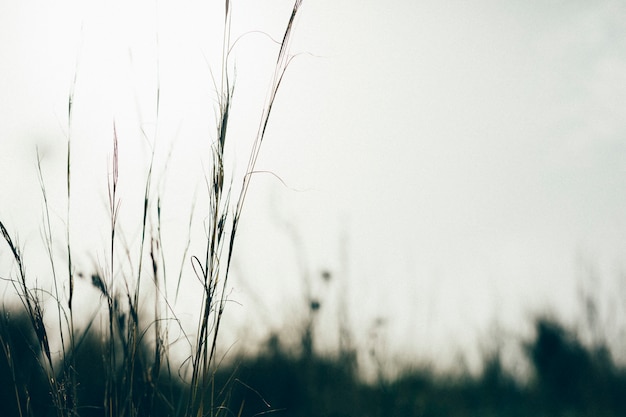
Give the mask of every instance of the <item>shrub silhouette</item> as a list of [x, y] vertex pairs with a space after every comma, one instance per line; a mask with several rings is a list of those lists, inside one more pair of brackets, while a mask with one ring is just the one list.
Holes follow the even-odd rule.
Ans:
[[236, 369], [223, 369], [221, 373], [222, 382], [234, 375], [230, 391], [230, 403], [234, 409], [243, 404], [241, 416], [253, 416], [270, 411], [279, 412], [291, 416], [311, 416], [315, 415], [334, 416], [352, 416], [359, 401], [363, 400], [358, 391], [361, 387], [354, 369], [348, 362], [322, 356], [302, 350], [298, 353], [280, 346], [277, 335], [271, 335], [262, 351], [256, 357], [241, 357], [234, 361]]
[[[557, 321], [539, 317], [535, 322], [535, 336], [523, 346], [535, 375], [528, 383], [522, 383], [504, 367], [498, 350], [484, 357], [483, 371], [478, 375], [437, 373], [427, 366], [406, 368], [397, 378], [366, 383], [359, 375], [349, 352], [322, 355], [314, 351], [308, 353], [300, 346], [290, 349], [282, 346], [277, 335], [271, 335], [259, 354], [235, 357], [218, 369], [214, 382], [216, 389], [210, 392], [214, 415], [256, 416], [268, 413], [293, 417], [406, 416], [500, 416], [626, 416], [626, 374], [623, 368], [615, 364], [605, 346], [589, 348]], [[47, 383], [40, 365], [42, 355], [29, 318], [22, 308], [0, 310], [0, 416], [56, 416]], [[66, 359], [72, 363], [76, 384], [76, 410], [80, 417], [104, 417], [103, 401], [108, 398], [125, 398], [129, 393], [114, 391], [130, 385], [107, 386], [108, 341], [93, 329], [82, 338]], [[176, 372], [153, 375], [154, 350], [148, 341], [139, 343], [132, 388], [132, 414], [138, 416], [185, 416], [183, 403], [188, 393], [188, 383], [180, 379]], [[129, 373], [118, 368], [120, 378]]]
[[536, 339], [527, 349], [536, 374], [536, 390], [543, 409], [552, 413], [559, 409], [591, 415], [600, 415], [612, 411], [619, 414], [605, 414], [608, 415], [624, 415], [626, 411], [626, 381], [623, 369], [619, 369], [613, 362], [605, 345], [587, 349], [575, 335], [568, 331], [560, 324], [553, 320], [542, 318], [536, 321]]

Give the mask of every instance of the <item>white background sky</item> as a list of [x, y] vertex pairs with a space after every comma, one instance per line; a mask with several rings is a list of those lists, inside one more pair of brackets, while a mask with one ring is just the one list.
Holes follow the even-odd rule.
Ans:
[[[331, 298], [345, 288], [348, 311], [361, 343], [376, 317], [385, 319], [390, 353], [409, 349], [434, 355], [445, 344], [474, 350], [496, 318], [516, 335], [526, 331], [530, 314], [548, 308], [573, 318], [578, 309], [576, 290], [581, 281], [606, 295], [605, 314], [614, 316], [622, 309], [626, 218], [626, 6], [622, 1], [436, 1], [304, 0], [291, 52], [302, 53], [288, 70], [257, 168], [279, 175], [287, 187], [270, 175], [256, 176], [242, 225], [233, 295], [243, 306], [232, 308], [250, 334], [281, 327], [294, 313], [302, 314], [303, 271], [297, 260], [302, 253], [314, 288]], [[110, 160], [113, 119], [120, 135], [121, 177], [129, 194], [124, 203], [130, 218], [140, 209], [140, 188], [157, 119], [154, 109], [157, 55], [160, 69], [161, 103], [157, 135], [159, 156], [174, 148], [167, 181], [159, 183], [172, 204], [166, 218], [172, 225], [186, 225], [190, 201], [208, 157], [215, 103], [205, 58], [217, 72], [222, 2], [206, 7], [200, 1], [154, 2], [47, 2], [32, 0], [0, 3], [0, 217], [19, 231], [21, 243], [35, 247], [39, 239], [40, 202], [35, 166], [35, 144], [45, 156], [44, 167], [51, 193], [62, 197], [68, 96], [77, 67], [73, 132], [77, 231], [102, 243], [106, 221], [93, 221], [104, 208], [107, 164]], [[233, 56], [238, 67], [232, 140], [237, 140], [238, 169], [247, 163], [245, 139], [251, 137], [277, 49], [266, 36], [251, 33], [239, 41]], [[287, 0], [233, 1], [233, 38], [257, 29], [279, 39], [292, 7]], [[333, 270], [330, 288], [316, 287], [320, 271]], [[57, 199], [57, 215], [64, 216], [63, 199]]]

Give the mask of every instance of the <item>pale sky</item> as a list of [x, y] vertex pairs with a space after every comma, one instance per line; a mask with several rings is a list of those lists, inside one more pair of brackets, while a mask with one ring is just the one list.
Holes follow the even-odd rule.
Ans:
[[[304, 0], [291, 51], [299, 54], [286, 74], [257, 168], [277, 175], [256, 175], [244, 214], [233, 283], [233, 316], [252, 335], [279, 328], [302, 309], [303, 274], [297, 257], [303, 255], [313, 290], [330, 300], [343, 291], [358, 342], [367, 343], [367, 330], [378, 317], [386, 319], [387, 352], [421, 352], [434, 357], [444, 345], [476, 352], [478, 340], [488, 334], [496, 319], [514, 335], [526, 334], [531, 314], [551, 309], [573, 320], [580, 314], [576, 291], [581, 281], [605, 294], [607, 316], [622, 308], [626, 229], [626, 6], [622, 1], [436, 1]], [[63, 217], [63, 164], [67, 126], [67, 99], [77, 67], [73, 133], [77, 233], [101, 243], [106, 232], [106, 182], [114, 119], [120, 136], [121, 177], [128, 196], [123, 203], [130, 219], [140, 208], [142, 182], [158, 120], [158, 166], [163, 170], [164, 156], [172, 148], [172, 161], [160, 186], [171, 205], [165, 221], [185, 227], [193, 194], [207, 163], [216, 100], [206, 62], [218, 72], [222, 4], [208, 7], [193, 1], [142, 1], [130, 9], [127, 2], [48, 2], [32, 0], [0, 4], [0, 141], [0, 217], [19, 231], [22, 244], [38, 246], [41, 205], [35, 167], [35, 144], [44, 155], [44, 174], [51, 193], [57, 192], [57, 215]], [[253, 136], [277, 49], [268, 37], [257, 32], [241, 37], [232, 55], [237, 74], [232, 135], [237, 169], [246, 167], [248, 139]], [[259, 31], [279, 40], [293, 4], [286, 0], [233, 1], [233, 41], [246, 32]], [[154, 110], [158, 62], [162, 107], [157, 120]], [[317, 281], [325, 268], [334, 273], [328, 289]], [[332, 329], [332, 320], [321, 315], [322, 325]], [[595, 269], [596, 281], [591, 281], [585, 268]]]

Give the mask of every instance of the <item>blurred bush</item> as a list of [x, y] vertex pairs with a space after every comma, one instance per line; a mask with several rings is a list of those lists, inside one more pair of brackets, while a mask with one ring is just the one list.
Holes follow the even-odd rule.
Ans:
[[[534, 322], [535, 335], [523, 345], [531, 370], [531, 377], [523, 381], [505, 368], [497, 350], [484, 358], [483, 370], [479, 375], [438, 373], [427, 367], [408, 367], [393, 380], [382, 380], [367, 383], [359, 376], [354, 352], [349, 351], [323, 355], [303, 348], [285, 348], [277, 335], [271, 335], [258, 354], [237, 356], [221, 367], [215, 377], [212, 415], [257, 416], [269, 413], [294, 417], [443, 416], [626, 416], [626, 370], [614, 362], [607, 348], [601, 345], [589, 348], [556, 320], [539, 317]], [[41, 354], [27, 314], [18, 309], [5, 309], [0, 315], [0, 416], [56, 416], [39, 362]], [[183, 416], [184, 409], [177, 406], [186, 392], [186, 385], [175, 372], [154, 377], [150, 372], [149, 346], [141, 346], [143, 352], [136, 363], [138, 380], [132, 385], [138, 408], [128, 414], [138, 416]], [[74, 351], [79, 416], [103, 416], [102, 400], [107, 397], [103, 361], [105, 341], [96, 332], [87, 334]]]

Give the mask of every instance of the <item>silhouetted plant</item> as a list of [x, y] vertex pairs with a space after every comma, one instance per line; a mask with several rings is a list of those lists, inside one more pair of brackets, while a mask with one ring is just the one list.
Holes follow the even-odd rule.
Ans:
[[[74, 199], [81, 197], [71, 193], [76, 173], [72, 169], [72, 128], [75, 106], [76, 72], [70, 88], [67, 110], [67, 144], [64, 170], [66, 207], [63, 234], [55, 236], [51, 223], [50, 206], [39, 154], [37, 164], [43, 203], [43, 238], [52, 276], [52, 290], [39, 288], [36, 281], [31, 281], [17, 237], [0, 220], [0, 232], [12, 264], [11, 270], [2, 272], [2, 278], [13, 286], [24, 311], [17, 314], [7, 309], [2, 319], [0, 369], [3, 373], [1, 416], [84, 416], [131, 417], [168, 415], [205, 417], [233, 413], [228, 407], [228, 393], [216, 387], [218, 337], [227, 300], [227, 287], [239, 223], [276, 98], [292, 56], [289, 51], [291, 37], [302, 0], [295, 0], [278, 49], [275, 66], [239, 191], [234, 190], [229, 171], [234, 168], [225, 156], [230, 139], [228, 127], [235, 95], [231, 53], [236, 42], [231, 42], [232, 1], [225, 0], [222, 54], [218, 79], [213, 79], [217, 101], [215, 136], [209, 147], [210, 171], [206, 179], [207, 191], [200, 198], [209, 204], [204, 217], [203, 252], [189, 257], [194, 277], [184, 276], [182, 266], [178, 276], [177, 293], [183, 278], [197, 280], [201, 286], [201, 303], [195, 334], [184, 332], [167, 296], [161, 228], [161, 196], [154, 197], [154, 168], [155, 152], [153, 146], [143, 188], [138, 248], [130, 250], [118, 221], [121, 209], [119, 166], [118, 132], [114, 122], [112, 130], [112, 158], [108, 181], [108, 240], [104, 251], [92, 248], [94, 258], [104, 257], [88, 275], [77, 271], [73, 252], [71, 207]], [[81, 327], [75, 325], [77, 279], [86, 278], [97, 293], [101, 309]], [[189, 349], [189, 356], [180, 368], [172, 369], [169, 353], [169, 326], [178, 326]], [[44, 305], [50, 301], [54, 302], [54, 320], [46, 321]], [[152, 305], [145, 297], [145, 282], [152, 284], [154, 299]], [[160, 107], [160, 87], [157, 79], [155, 105], [157, 121]], [[52, 249], [63, 248], [62, 268]], [[51, 331], [58, 332], [58, 346], [51, 346]], [[150, 307], [154, 308], [152, 318], [144, 312]], [[93, 324], [102, 319], [103, 328]]]
[[[338, 351], [323, 355], [314, 350], [308, 357], [298, 346], [286, 347], [277, 335], [271, 335], [259, 354], [234, 356], [217, 370], [213, 384], [218, 388], [205, 399], [221, 405], [214, 413], [250, 417], [269, 413], [294, 417], [351, 416], [427, 417], [442, 416], [473, 416], [524, 417], [529, 415], [546, 416], [623, 416], [626, 412], [626, 371], [614, 363], [606, 351], [585, 347], [576, 336], [555, 320], [539, 318], [535, 322], [536, 336], [524, 344], [535, 376], [524, 384], [504, 366], [497, 350], [485, 356], [483, 370], [479, 375], [435, 372], [430, 366], [408, 366], [394, 378], [382, 383], [367, 383], [358, 372], [343, 362]], [[0, 353], [0, 411], [2, 416], [44, 416], [57, 414], [41, 364], [42, 352], [24, 308], [1, 311], [0, 340], [3, 349]], [[109, 416], [102, 401], [115, 396], [123, 397], [123, 392], [107, 393], [106, 359], [108, 343], [106, 334], [91, 330], [66, 354], [75, 376], [77, 415], [85, 417]], [[137, 417], [183, 415], [182, 408], [189, 394], [189, 384], [167, 371], [154, 380], [154, 348], [143, 340], [137, 347], [132, 396], [133, 412]], [[117, 377], [128, 374], [121, 362]]]
[[626, 380], [623, 372], [613, 362], [606, 348], [597, 345], [591, 348], [585, 347], [577, 337], [558, 322], [545, 318], [539, 318], [536, 323], [536, 338], [527, 348], [535, 371], [536, 389], [542, 405], [547, 412], [552, 413], [558, 410], [585, 415], [601, 415], [608, 412], [619, 413], [626, 411], [626, 402], [623, 395], [626, 391]]

